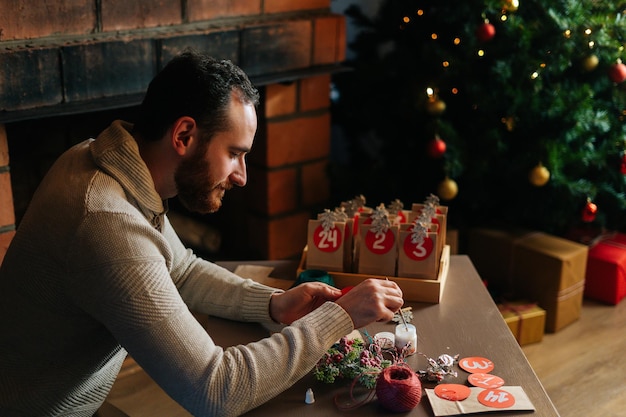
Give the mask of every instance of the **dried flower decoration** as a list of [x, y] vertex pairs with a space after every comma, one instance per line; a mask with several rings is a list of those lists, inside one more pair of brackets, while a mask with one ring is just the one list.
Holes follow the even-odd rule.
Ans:
[[378, 232], [386, 233], [391, 225], [389, 218], [389, 213], [385, 208], [384, 204], [380, 204], [380, 205], [376, 207], [371, 216], [372, 221], [371, 226], [371, 230], [375, 233], [380, 233]]
[[404, 206], [403, 202], [401, 200], [397, 199], [396, 199], [389, 204], [388, 207], [389, 212], [396, 213], [402, 210], [403, 210]]

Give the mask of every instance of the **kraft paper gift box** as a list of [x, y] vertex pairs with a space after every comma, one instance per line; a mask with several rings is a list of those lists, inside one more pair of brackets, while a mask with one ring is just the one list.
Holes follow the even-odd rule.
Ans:
[[539, 342], [543, 339], [545, 324], [546, 312], [540, 307], [533, 303], [519, 302], [506, 302], [508, 303], [498, 304], [498, 308], [515, 338], [521, 346], [533, 343]]
[[486, 281], [490, 291], [500, 294], [504, 294], [509, 299], [516, 298], [513, 294], [512, 270], [513, 250], [516, 241], [527, 234], [529, 231], [515, 230], [507, 230], [480, 228], [470, 229], [468, 236], [468, 255], [482, 279]]
[[626, 295], [626, 234], [616, 233], [614, 235], [602, 238], [590, 247], [588, 255], [584, 296], [588, 298], [614, 305], [618, 304]]
[[580, 318], [583, 296], [588, 249], [585, 245], [544, 233], [515, 230], [511, 231], [486, 229], [475, 229], [470, 232], [468, 254], [482, 278], [487, 280], [490, 287], [494, 286], [511, 298], [536, 300], [546, 312], [546, 332], [555, 332]]
[[513, 281], [519, 298], [536, 300], [539, 306], [546, 310], [546, 332], [555, 332], [579, 319], [581, 314], [588, 250], [587, 246], [565, 239], [539, 232], [527, 234], [515, 242], [513, 254]]

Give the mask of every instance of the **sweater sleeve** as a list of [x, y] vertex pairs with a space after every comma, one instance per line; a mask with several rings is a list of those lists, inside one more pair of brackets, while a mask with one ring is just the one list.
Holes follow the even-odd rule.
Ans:
[[166, 218], [163, 232], [172, 253], [172, 259], [171, 276], [183, 300], [192, 311], [199, 313], [236, 320], [254, 322], [272, 322], [269, 313], [269, 303], [271, 294], [281, 290], [263, 285], [249, 279], [243, 279], [225, 268], [197, 257], [192, 251], [184, 246]]
[[[267, 401], [292, 385], [310, 371], [317, 361], [336, 340], [354, 329], [348, 314], [336, 304], [329, 301], [313, 312], [269, 337], [247, 345], [224, 348], [217, 345], [193, 316], [182, 298], [176, 285], [191, 293], [200, 287], [191, 286], [194, 275], [207, 272], [209, 267], [193, 258], [188, 262], [176, 258], [176, 251], [156, 230], [121, 215], [114, 223], [124, 231], [124, 238], [116, 241], [82, 238], [80, 248], [75, 249], [79, 255], [70, 279], [72, 298], [77, 305], [101, 323], [143, 368], [171, 397], [196, 416], [237, 416]], [[248, 312], [233, 314], [250, 318], [256, 315], [268, 318], [267, 302], [269, 291], [220, 268], [213, 274], [208, 274], [202, 286], [206, 292], [197, 299], [191, 295], [192, 304], [206, 304], [210, 312], [224, 307], [228, 309], [235, 305], [247, 305]], [[106, 230], [111, 230], [102, 219], [92, 219], [91, 224], [98, 224]], [[87, 230], [86, 235], [102, 236], [101, 230]], [[174, 284], [172, 270], [180, 281]], [[228, 292], [239, 287], [232, 295]]]

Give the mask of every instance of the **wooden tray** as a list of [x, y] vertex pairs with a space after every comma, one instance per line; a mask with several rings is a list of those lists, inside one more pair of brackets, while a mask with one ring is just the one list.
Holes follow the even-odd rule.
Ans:
[[[365, 279], [370, 278], [384, 279], [387, 278], [397, 283], [403, 291], [404, 299], [408, 301], [430, 303], [436, 304], [440, 302], [448, 273], [450, 260], [450, 245], [445, 245], [443, 249], [440, 261], [438, 274], [436, 279], [426, 279], [401, 277], [370, 275], [340, 272], [327, 272], [333, 279], [338, 288], [357, 285]], [[305, 270], [307, 251], [305, 246], [297, 271], [297, 276]]]

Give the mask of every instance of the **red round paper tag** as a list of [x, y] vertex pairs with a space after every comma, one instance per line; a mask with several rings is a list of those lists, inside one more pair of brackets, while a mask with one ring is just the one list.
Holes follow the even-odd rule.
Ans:
[[471, 392], [470, 388], [464, 385], [458, 384], [440, 384], [435, 387], [434, 391], [437, 396], [443, 399], [454, 401], [460, 401], [464, 400], [469, 397]]
[[385, 232], [380, 231], [375, 233], [371, 230], [368, 230], [365, 237], [365, 245], [372, 253], [381, 255], [389, 252], [395, 246], [395, 242], [394, 233], [389, 229]]
[[316, 247], [321, 251], [326, 252], [333, 252], [339, 249], [341, 245], [342, 241], [342, 235], [338, 227], [334, 226], [326, 231], [320, 224], [315, 230], [313, 237], [313, 242]]
[[515, 398], [512, 394], [507, 391], [498, 389], [487, 389], [482, 391], [478, 395], [478, 401], [482, 404], [488, 407], [497, 408], [502, 409], [512, 407], [515, 403]]
[[490, 360], [482, 357], [468, 357], [460, 360], [459, 362], [459, 366], [466, 371], [470, 373], [488, 373], [492, 371], [495, 367], [494, 363]]
[[430, 256], [433, 251], [433, 240], [429, 237], [425, 237], [422, 242], [417, 243], [413, 243], [410, 233], [405, 239], [403, 244], [403, 248], [406, 256], [413, 260], [418, 261], [424, 260]]
[[504, 380], [498, 376], [487, 373], [472, 373], [468, 378], [468, 382], [475, 387], [492, 389], [494, 388], [498, 388], [504, 385]]

